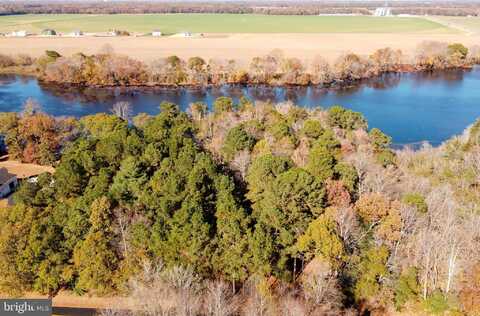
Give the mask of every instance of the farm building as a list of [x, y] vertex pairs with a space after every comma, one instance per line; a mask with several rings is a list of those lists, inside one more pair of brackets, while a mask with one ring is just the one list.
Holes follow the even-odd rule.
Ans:
[[82, 31], [80, 30], [75, 30], [71, 32], [70, 35], [70, 36], [75, 37], [79, 37], [84, 35]]
[[392, 8], [384, 7], [380, 7], [382, 8], [377, 8], [374, 13], [374, 16], [392, 16], [391, 9]]
[[120, 34], [121, 33], [117, 30], [110, 30], [108, 33], [109, 36], [119, 36]]
[[56, 36], [57, 34], [55, 30], [51, 29], [44, 29], [41, 33], [41, 35], [46, 36]]
[[158, 30], [154, 30], [153, 32], [152, 30], [152, 36], [156, 37], [160, 37], [162, 36], [162, 32]]
[[191, 37], [192, 35], [192, 33], [190, 32], [181, 32], [180, 35], [182, 37]]
[[26, 37], [28, 35], [27, 31], [23, 30], [20, 30], [16, 31], [12, 31], [12, 32], [7, 34], [7, 36], [14, 37]]
[[0, 168], [0, 198], [3, 198], [13, 192], [16, 187], [18, 183], [17, 181], [17, 177], [13, 174], [9, 173], [7, 169], [5, 168]]

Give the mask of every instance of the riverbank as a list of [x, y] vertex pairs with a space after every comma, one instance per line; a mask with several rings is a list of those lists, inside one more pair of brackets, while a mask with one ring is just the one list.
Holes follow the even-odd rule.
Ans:
[[94, 55], [87, 55], [80, 53], [70, 56], [63, 56], [55, 51], [46, 51], [45, 55], [36, 59], [24, 55], [14, 56], [0, 55], [0, 66], [2, 73], [33, 75], [43, 82], [63, 86], [102, 88], [115, 87], [195, 87], [221, 86], [226, 84], [253, 85], [264, 85], [280, 87], [317, 85], [327, 87], [338, 85], [349, 85], [364, 79], [370, 79], [389, 73], [406, 73], [454, 69], [470, 69], [480, 61], [479, 51], [472, 50], [459, 43], [450, 44], [437, 42], [426, 42], [418, 47], [418, 54], [410, 61], [406, 61], [412, 57], [405, 56], [400, 50], [394, 50], [388, 47], [375, 51], [372, 55], [365, 57], [352, 53], [340, 55], [333, 64], [320, 56], [310, 62], [296, 58], [286, 57], [282, 51], [273, 51], [264, 56], [254, 57], [246, 67], [235, 60], [206, 60], [201, 57], [194, 57], [184, 60], [174, 55], [147, 64], [140, 60], [116, 54], [107, 48], [101, 53]]

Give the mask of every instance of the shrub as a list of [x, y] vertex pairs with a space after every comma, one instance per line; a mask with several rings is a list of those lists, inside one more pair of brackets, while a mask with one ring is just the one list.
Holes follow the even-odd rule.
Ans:
[[448, 54], [451, 56], [457, 56], [461, 58], [461, 59], [465, 59], [467, 57], [469, 50], [469, 49], [462, 44], [460, 43], [453, 43], [448, 46]]
[[46, 52], [45, 50], [45, 55], [50, 58], [52, 59], [56, 59], [62, 56], [58, 53], [59, 52], [48, 50]]
[[428, 206], [426, 203], [424, 196], [418, 193], [408, 193], [402, 198], [402, 202], [410, 206], [412, 206], [416, 208], [418, 212], [422, 213], [426, 213], [428, 210]]

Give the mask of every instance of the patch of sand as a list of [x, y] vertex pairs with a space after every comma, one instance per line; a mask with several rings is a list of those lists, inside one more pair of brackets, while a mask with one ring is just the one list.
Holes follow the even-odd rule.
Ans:
[[160, 38], [144, 37], [90, 37], [68, 38], [0, 38], [0, 53], [5, 54], [27, 53], [36, 56], [42, 55], [45, 50], [55, 50], [64, 55], [69, 55], [80, 52], [88, 54], [97, 53], [107, 44], [111, 45], [116, 53], [123, 54], [148, 62], [160, 57], [164, 57], [175, 54], [183, 58], [188, 58], [194, 56], [200, 56], [205, 59], [216, 58], [234, 59], [245, 62], [254, 57], [264, 55], [275, 49], [281, 49], [286, 56], [309, 60], [318, 55], [332, 61], [341, 54], [347, 52], [353, 52], [363, 55], [368, 55], [378, 48], [389, 47], [402, 50], [406, 55], [413, 55], [417, 45], [423, 41], [430, 40], [449, 42], [460, 42], [468, 46], [480, 43], [480, 35], [454, 34], [429, 34], [425, 33], [397, 34], [321, 33], [323, 34], [227, 34], [211, 36], [208, 35], [202, 38], [186, 38], [164, 37]]

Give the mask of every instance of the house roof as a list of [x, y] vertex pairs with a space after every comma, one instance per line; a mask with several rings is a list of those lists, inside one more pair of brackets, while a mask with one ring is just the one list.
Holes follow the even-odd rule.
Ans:
[[45, 172], [54, 173], [55, 169], [49, 166], [42, 166], [34, 164], [28, 164], [10, 160], [5, 161], [0, 161], [0, 169], [6, 169], [8, 173], [15, 175], [19, 179], [24, 179], [40, 175], [40, 174]]
[[8, 172], [9, 171], [5, 168], [0, 168], [0, 186], [6, 183], [10, 180], [15, 177], [15, 175]]

